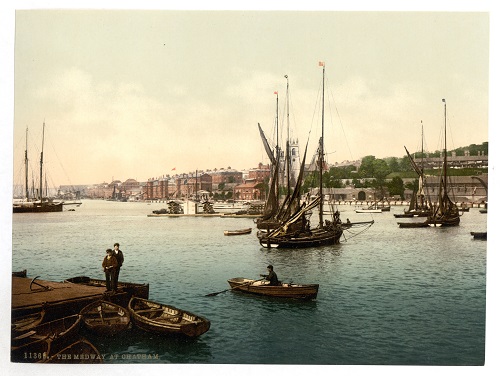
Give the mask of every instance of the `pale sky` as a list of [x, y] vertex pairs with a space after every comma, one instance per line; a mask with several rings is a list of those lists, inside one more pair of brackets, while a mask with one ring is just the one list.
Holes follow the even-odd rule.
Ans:
[[272, 139], [276, 106], [275, 90], [279, 92], [280, 128], [286, 132], [286, 74], [290, 85], [289, 128], [303, 151], [311, 129], [310, 154], [317, 145], [320, 129], [318, 99], [322, 72], [318, 62], [326, 63], [325, 145], [330, 163], [359, 159], [369, 154], [379, 158], [404, 155], [404, 145], [415, 152], [420, 144], [420, 122], [423, 122], [427, 150], [441, 149], [444, 114], [441, 98], [446, 98], [449, 130], [449, 148], [488, 141], [489, 17], [487, 12], [397, 12], [273, 11], [52, 10], [23, 9], [15, 13], [15, 102], [13, 143], [15, 183], [23, 173], [25, 130], [29, 127], [30, 159], [37, 172], [42, 124], [46, 122], [45, 164], [50, 184], [87, 184], [132, 178], [142, 181], [165, 174], [226, 167], [246, 169], [268, 162], [257, 128], [258, 122]]

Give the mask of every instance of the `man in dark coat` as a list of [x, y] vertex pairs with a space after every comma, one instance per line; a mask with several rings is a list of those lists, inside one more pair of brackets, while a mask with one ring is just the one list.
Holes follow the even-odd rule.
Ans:
[[115, 268], [114, 279], [114, 283], [113, 283], [115, 292], [117, 290], [119, 274], [120, 273], [120, 269], [124, 261], [124, 257], [122, 252], [119, 248], [119, 243], [115, 243], [114, 246], [114, 251], [113, 253], [117, 261], [117, 267]]
[[266, 277], [264, 278], [270, 282], [269, 285], [274, 286], [279, 286], [280, 284], [280, 282], [278, 280], [277, 274], [274, 272], [272, 264], [267, 266], [268, 274], [269, 275], [262, 274], [259, 276]]
[[106, 284], [106, 291], [112, 291], [116, 289], [116, 285], [114, 285], [114, 279], [117, 266], [117, 261], [113, 251], [114, 250], [108, 249], [106, 251], [106, 255], [102, 263], [103, 271], [105, 272]]

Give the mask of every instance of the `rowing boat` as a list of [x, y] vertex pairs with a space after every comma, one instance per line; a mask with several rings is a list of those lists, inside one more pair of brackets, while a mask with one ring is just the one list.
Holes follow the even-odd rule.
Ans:
[[474, 239], [482, 239], [486, 240], [487, 238], [487, 232], [470, 232]]
[[85, 327], [96, 334], [103, 336], [112, 336], [123, 331], [129, 326], [130, 320], [130, 314], [126, 309], [114, 303], [99, 300], [89, 304], [81, 310], [82, 319]]
[[40, 311], [13, 319], [11, 325], [12, 337], [15, 337], [23, 333], [30, 330], [43, 322], [46, 314], [45, 310], [40, 310]]
[[43, 363], [72, 364], [96, 364], [103, 363], [103, 357], [93, 344], [83, 338], [82, 338], [63, 349], [59, 352], [49, 357], [42, 361]]
[[429, 225], [427, 221], [423, 221], [425, 222], [397, 222], [400, 228], [419, 228], [428, 227]]
[[238, 291], [246, 293], [275, 297], [284, 298], [307, 299], [316, 299], [318, 292], [319, 284], [305, 284], [283, 283], [277, 286], [271, 286], [268, 281], [250, 279], [238, 277], [227, 280], [233, 291]]
[[44, 348], [47, 356], [58, 352], [71, 343], [75, 341], [78, 337], [81, 321], [81, 317], [78, 313], [70, 316], [47, 322], [34, 327], [30, 330], [11, 339], [11, 357], [12, 361], [22, 361], [26, 353], [34, 353], [36, 349]]
[[240, 235], [249, 234], [252, 232], [252, 228], [246, 228], [248, 229], [232, 230], [228, 230], [224, 231], [224, 235], [228, 236], [233, 235]]
[[133, 322], [136, 326], [145, 331], [165, 335], [178, 334], [193, 338], [201, 335], [210, 329], [210, 321], [203, 317], [177, 308], [173, 306], [168, 305], [141, 298], [133, 297], [129, 302], [128, 308]]

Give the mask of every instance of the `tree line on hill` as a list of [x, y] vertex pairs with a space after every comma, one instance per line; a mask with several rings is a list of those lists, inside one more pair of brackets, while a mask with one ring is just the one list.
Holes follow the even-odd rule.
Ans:
[[[382, 159], [370, 155], [362, 158], [361, 163], [358, 169], [353, 165], [338, 167], [332, 167], [323, 173], [324, 188], [344, 188], [347, 186], [352, 186], [356, 188], [373, 188], [383, 192], [387, 192], [389, 196], [399, 195], [400, 197], [404, 197], [404, 190], [409, 189], [413, 190], [418, 183], [418, 176], [412, 167], [408, 156], [406, 155], [400, 158], [394, 157], [390, 157]], [[452, 151], [448, 151], [449, 157], [453, 151], [458, 156], [464, 156], [467, 149], [471, 155], [477, 155], [481, 152], [488, 156], [488, 141], [480, 145], [472, 144], [467, 147], [458, 148]], [[465, 168], [463, 169], [454, 169], [449, 171], [449, 176], [467, 176], [476, 175], [479, 173], [487, 173], [487, 168]], [[307, 192], [311, 188], [317, 187], [319, 179], [318, 173], [312, 173], [305, 178], [303, 186], [303, 192]], [[429, 157], [440, 157], [441, 151], [436, 151], [432, 153], [425, 153], [424, 158]], [[440, 170], [425, 170], [426, 175], [438, 175]], [[418, 160], [422, 157], [421, 153], [415, 153], [415, 159]], [[404, 183], [403, 179], [412, 179], [411, 181]]]

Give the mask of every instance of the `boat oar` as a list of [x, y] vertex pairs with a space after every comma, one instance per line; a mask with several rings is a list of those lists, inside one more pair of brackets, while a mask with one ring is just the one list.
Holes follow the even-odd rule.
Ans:
[[232, 290], [238, 289], [255, 282], [263, 280], [265, 278], [263, 278], [256, 280], [252, 280], [250, 281], [234, 287], [217, 292], [208, 294], [204, 296], [215, 296], [221, 293]]

